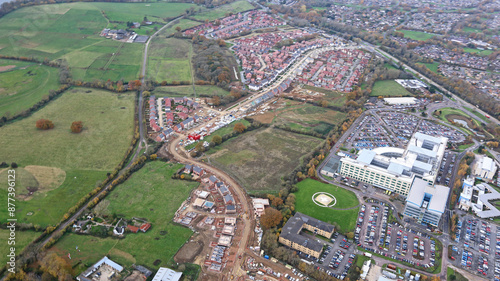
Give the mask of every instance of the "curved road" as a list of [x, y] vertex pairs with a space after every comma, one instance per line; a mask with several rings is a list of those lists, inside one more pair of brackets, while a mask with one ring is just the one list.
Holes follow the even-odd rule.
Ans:
[[[197, 161], [191, 158], [187, 158], [176, 151], [180, 148], [179, 143], [182, 138], [178, 137], [172, 140], [168, 145], [168, 151], [173, 155], [174, 159], [182, 163], [196, 165], [213, 174], [219, 179], [223, 180], [226, 184], [234, 190], [235, 194], [241, 203], [242, 213], [241, 219], [244, 221], [244, 228], [242, 232], [242, 238], [239, 243], [238, 250], [236, 254], [237, 257], [243, 254], [245, 251], [254, 225], [252, 220], [253, 212], [249, 206], [250, 199], [246, 195], [245, 191], [239, 184], [223, 171], [206, 164], [206, 163]], [[235, 264], [231, 271], [232, 274], [239, 276], [245, 272], [241, 269], [242, 265], [243, 259], [236, 259]]]

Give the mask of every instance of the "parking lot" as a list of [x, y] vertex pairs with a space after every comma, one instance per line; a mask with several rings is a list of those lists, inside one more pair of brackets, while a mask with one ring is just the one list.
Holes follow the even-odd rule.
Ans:
[[345, 145], [347, 148], [366, 149], [371, 149], [381, 147], [393, 146], [397, 145], [394, 141], [392, 135], [377, 121], [375, 117], [371, 115], [367, 115], [361, 120], [357, 126], [356, 130], [348, 137]]
[[355, 243], [359, 246], [376, 253], [417, 266], [425, 268], [433, 267], [435, 264], [435, 242], [430, 239], [426, 234], [417, 232], [401, 226], [396, 222], [389, 221], [391, 211], [389, 206], [383, 203], [373, 202], [373, 203], [362, 205], [358, 216], [357, 226], [355, 232]]
[[425, 120], [410, 114], [391, 111], [379, 111], [377, 113], [385, 124], [390, 127], [395, 134], [397, 138], [406, 144], [413, 134], [416, 131], [433, 136], [443, 136], [448, 138], [451, 143], [459, 143], [465, 140], [465, 135], [461, 132], [449, 127]]
[[[326, 271], [329, 275], [342, 280], [346, 277], [347, 273], [352, 265], [355, 257], [354, 251], [356, 250], [356, 247], [352, 240], [348, 240], [346, 237], [335, 232], [332, 236], [329, 242], [325, 241], [325, 248], [319, 259], [316, 259], [303, 254], [299, 254], [300, 257], [315, 264], [316, 268], [321, 271]], [[308, 235], [310, 234], [303, 233], [303, 235]]]
[[500, 229], [493, 224], [467, 215], [464, 219], [458, 221], [457, 226], [457, 233], [455, 241], [459, 246], [453, 246], [451, 251], [452, 263], [457, 267], [462, 268], [470, 272], [491, 280], [500, 280]]

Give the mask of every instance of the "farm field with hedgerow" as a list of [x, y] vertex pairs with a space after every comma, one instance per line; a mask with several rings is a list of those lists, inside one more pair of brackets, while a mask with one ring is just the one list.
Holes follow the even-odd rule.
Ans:
[[[62, 256], [70, 253], [72, 257], [71, 263], [75, 267], [75, 275], [87, 268], [77, 261], [82, 260], [90, 264], [95, 263], [105, 255], [122, 265], [127, 266], [134, 264], [140, 264], [152, 269], [157, 269], [161, 266], [166, 266], [178, 250], [193, 233], [190, 229], [173, 223], [172, 220], [176, 211], [180, 205], [189, 195], [192, 190], [197, 187], [198, 183], [171, 179], [171, 176], [183, 165], [167, 163], [159, 161], [154, 161], [147, 164], [133, 175], [125, 182], [117, 187], [102, 201], [95, 207], [101, 215], [117, 215], [129, 219], [136, 217], [147, 219], [151, 224], [151, 229], [144, 233], [127, 233], [124, 239], [102, 238], [88, 235], [66, 234], [49, 250], [55, 251]], [[154, 264], [155, 260], [160, 260], [160, 264]], [[75, 250], [77, 245], [79, 250]]]

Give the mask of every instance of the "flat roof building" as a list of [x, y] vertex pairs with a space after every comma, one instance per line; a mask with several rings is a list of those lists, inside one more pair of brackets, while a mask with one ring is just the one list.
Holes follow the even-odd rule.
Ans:
[[301, 213], [297, 212], [293, 217], [289, 219], [282, 229], [279, 239], [279, 242], [292, 248], [314, 257], [319, 258], [323, 248], [324, 243], [317, 239], [301, 235], [301, 232], [303, 228], [330, 239], [334, 231], [334, 226]]
[[488, 180], [492, 180], [495, 175], [495, 173], [497, 169], [495, 162], [490, 158], [486, 156], [480, 155], [476, 155], [473, 167], [473, 172], [472, 170], [473, 175], [482, 179]]
[[182, 276], [182, 272], [177, 272], [172, 270], [168, 268], [160, 267], [158, 271], [152, 280], [153, 281], [176, 281], [180, 280], [181, 276]]
[[417, 99], [413, 97], [398, 97], [394, 98], [384, 98], [384, 102], [390, 105], [413, 105], [417, 103]]
[[406, 203], [404, 215], [414, 218], [420, 223], [426, 223], [437, 227], [443, 213], [444, 213], [450, 189], [446, 186], [438, 185], [434, 186], [423, 180], [418, 178], [415, 178], [408, 195], [406, 199]]
[[406, 196], [408, 195], [411, 186], [415, 178], [420, 178], [432, 185], [435, 181], [446, 147], [448, 139], [445, 137], [435, 137], [416, 132], [410, 140], [406, 149], [391, 147], [381, 147], [370, 150], [363, 149], [359, 153], [357, 158], [343, 157], [341, 161], [340, 173], [345, 176]]

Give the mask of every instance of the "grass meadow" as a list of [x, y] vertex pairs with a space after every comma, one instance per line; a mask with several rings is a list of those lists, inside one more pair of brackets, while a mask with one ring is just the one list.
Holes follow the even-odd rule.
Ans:
[[264, 192], [277, 193], [281, 187], [281, 177], [289, 173], [300, 164], [302, 156], [311, 151], [322, 141], [316, 138], [271, 128], [262, 128], [254, 131], [247, 132], [235, 138], [233, 138], [210, 150], [207, 154], [206, 158], [215, 166], [223, 170], [237, 180], [246, 189], [248, 193], [253, 194]]
[[183, 30], [202, 24], [202, 23], [195, 21], [187, 19], [179, 19], [171, 25], [171, 26], [164, 29], [161, 34], [166, 35], [166, 36], [174, 34], [176, 31], [177, 33], [176, 28], [179, 27]]
[[255, 8], [247, 1], [241, 0], [217, 7], [216, 9], [206, 10], [203, 12], [195, 15], [194, 18], [204, 21], [207, 20], [211, 21], [224, 16], [229, 13], [237, 13], [253, 9]]
[[0, 116], [11, 115], [15, 115], [29, 108], [41, 100], [43, 96], [48, 95], [50, 90], [57, 90], [59, 86], [59, 69], [38, 64], [13, 60], [0, 60], [0, 67], [14, 67], [0, 73]]
[[[134, 107], [135, 96], [131, 94], [117, 94], [101, 90], [78, 88], [66, 92], [39, 111], [35, 112], [32, 116], [0, 128], [0, 154], [3, 162], [15, 162], [22, 166], [29, 165], [36, 165], [56, 167], [66, 170], [73, 169], [82, 169], [110, 171], [120, 162], [131, 141], [133, 133]], [[36, 121], [43, 118], [51, 120], [54, 124], [54, 129], [45, 131], [35, 128]], [[83, 131], [78, 134], [71, 133], [70, 126], [73, 121], [82, 121], [84, 125]]]
[[[69, 90], [46, 106], [29, 117], [4, 126], [0, 128], [0, 149], [1, 161], [9, 162], [15, 162], [22, 167], [34, 165], [59, 168], [67, 174], [63, 183], [56, 188], [45, 191], [37, 191], [31, 196], [19, 201], [17, 207], [19, 222], [29, 222], [43, 226], [54, 224], [60, 220], [65, 212], [95, 187], [96, 183], [105, 179], [106, 173], [112, 171], [121, 160], [130, 143], [133, 133], [134, 107], [135, 96], [131, 94], [117, 94], [100, 90], [79, 88]], [[36, 121], [41, 118], [50, 119], [54, 124], [54, 129], [44, 131], [38, 130], [35, 126]], [[71, 133], [70, 126], [73, 121], [82, 121], [84, 125], [83, 131], [78, 134]], [[5, 180], [0, 185], [0, 198], [7, 198]], [[18, 189], [24, 189], [32, 184], [27, 180], [25, 184], [19, 184]], [[0, 210], [0, 216], [6, 219], [5, 210]], [[27, 192], [20, 190], [19, 195]]]
[[373, 87], [372, 92], [370, 95], [371, 96], [395, 97], [402, 96], [411, 96], [411, 93], [409, 92], [402, 86], [393, 80], [384, 80], [382, 81], [376, 81]]
[[436, 34], [428, 33], [419, 31], [405, 30], [398, 30], [401, 32], [405, 35], [405, 38], [407, 38], [419, 41], [424, 41], [429, 39], [438, 34]]
[[[341, 228], [341, 232], [349, 232], [354, 230], [356, 224], [356, 220], [358, 212], [358, 208], [359, 202], [354, 193], [345, 189], [329, 184], [322, 183], [312, 179], [307, 179], [297, 183], [298, 190], [295, 194], [296, 198], [296, 203], [295, 207], [296, 211], [300, 212], [325, 222], [332, 223], [336, 223]], [[312, 197], [317, 192], [326, 192], [336, 197], [337, 202], [333, 208], [321, 207], [317, 205], [312, 201]], [[346, 208], [354, 208], [349, 210], [335, 210], [338, 209], [344, 209]]]
[[324, 135], [326, 135], [333, 129], [344, 121], [347, 115], [345, 113], [307, 104], [302, 105], [297, 105], [291, 107], [287, 106], [275, 112], [271, 113], [276, 115], [273, 120], [273, 124], [279, 125], [284, 124], [293, 129], [308, 133], [311, 132], [315, 132]]
[[[89, 264], [95, 263], [105, 255], [122, 265], [127, 266], [134, 264], [140, 264], [152, 269], [157, 269], [161, 266], [166, 266], [180, 248], [191, 235], [192, 231], [187, 228], [174, 224], [172, 220], [176, 210], [198, 183], [171, 179], [171, 177], [182, 165], [157, 161], [148, 163], [140, 170], [134, 174], [124, 183], [118, 186], [104, 199], [108, 205], [105, 212], [112, 213], [128, 218], [139, 217], [147, 219], [153, 225], [147, 233], [128, 233], [124, 239], [100, 238], [86, 235], [66, 234], [50, 249], [62, 255], [72, 254], [71, 264], [76, 265], [80, 259]], [[87, 268], [82, 264], [75, 268], [77, 274]], [[157, 259], [162, 261], [157, 265], [152, 264]], [[75, 250], [77, 245], [80, 251]]]
[[[16, 244], [14, 247], [16, 248], [16, 255], [19, 255], [24, 248], [40, 234], [33, 231], [22, 231], [16, 230]], [[7, 254], [10, 252], [9, 248], [13, 246], [7, 243], [11, 231], [4, 229], [0, 229], [0, 241], [3, 241], [0, 244], [0, 253], [3, 253], [0, 256], [0, 263], [5, 265], [8, 260]]]
[[[188, 8], [195, 5], [180, 3], [128, 3], [78, 2], [70, 3], [45, 5], [28, 7], [17, 10], [5, 16], [0, 19], [0, 54], [19, 56], [34, 57], [42, 60], [46, 58], [50, 60], [66, 59], [71, 67], [73, 78], [88, 81], [99, 79], [105, 80], [110, 79], [115, 81], [121, 79], [126, 81], [137, 79], [144, 45], [137, 43], [124, 43], [99, 37], [100, 31], [104, 28], [121, 28], [121, 24], [109, 23], [108, 19], [112, 21], [142, 21], [146, 16], [149, 20], [163, 22], [163, 18], [174, 17], [182, 13]], [[143, 27], [145, 32], [148, 27]]]
[[148, 56], [147, 75], [151, 79], [159, 82], [164, 81], [172, 82], [173, 81], [192, 81], [191, 67], [192, 45], [188, 40], [173, 38], [155, 37], [151, 43]]

